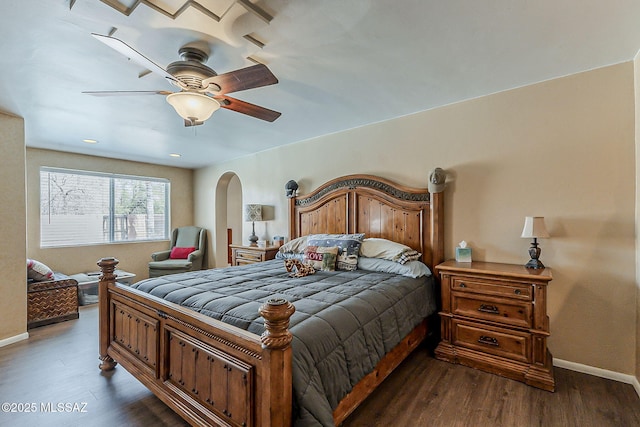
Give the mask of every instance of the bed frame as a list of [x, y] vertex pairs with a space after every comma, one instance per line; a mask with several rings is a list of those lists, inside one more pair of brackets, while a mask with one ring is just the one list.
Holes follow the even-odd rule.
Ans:
[[[117, 283], [114, 273], [119, 260], [104, 257], [98, 264], [102, 271], [99, 286], [100, 369], [110, 371], [119, 363], [190, 424], [200, 426], [256, 426], [289, 427], [292, 421], [292, 372], [291, 335], [288, 329], [289, 319], [295, 310], [292, 304], [282, 299], [272, 299], [262, 305], [259, 312], [265, 318], [265, 333], [259, 336]], [[432, 269], [443, 260], [443, 194], [398, 185], [388, 180], [368, 175], [351, 175], [330, 181], [303, 197], [291, 197], [289, 206], [290, 238], [316, 233], [345, 233], [364, 232], [369, 237], [382, 237], [402, 243], [422, 252], [424, 262]], [[427, 320], [416, 328], [376, 366], [375, 370], [361, 380], [334, 410], [334, 420], [337, 426], [417, 347], [427, 334]]]

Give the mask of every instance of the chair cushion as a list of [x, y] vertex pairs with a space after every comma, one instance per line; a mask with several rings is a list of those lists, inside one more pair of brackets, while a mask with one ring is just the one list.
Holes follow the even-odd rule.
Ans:
[[195, 251], [195, 247], [193, 246], [191, 247], [176, 247], [172, 248], [170, 254], [169, 258], [172, 259], [187, 259], [190, 253]]
[[193, 263], [184, 259], [169, 259], [162, 261], [153, 261], [148, 264], [149, 268], [152, 269], [172, 270], [181, 269], [190, 269]]
[[194, 226], [187, 226], [183, 227], [178, 227], [177, 232], [175, 243], [172, 245], [175, 247], [189, 247], [193, 246], [200, 250], [199, 245], [200, 236], [202, 228]]

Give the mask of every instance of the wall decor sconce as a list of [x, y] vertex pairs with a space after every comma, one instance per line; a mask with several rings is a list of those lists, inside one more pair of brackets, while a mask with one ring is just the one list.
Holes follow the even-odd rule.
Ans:
[[525, 265], [526, 268], [537, 269], [544, 269], [545, 267], [541, 261], [539, 261], [541, 250], [538, 246], [537, 238], [549, 238], [550, 236], [546, 228], [544, 221], [544, 217], [539, 217], [527, 216], [525, 218], [525, 222], [521, 237], [524, 238], [534, 238], [529, 249], [530, 260]]

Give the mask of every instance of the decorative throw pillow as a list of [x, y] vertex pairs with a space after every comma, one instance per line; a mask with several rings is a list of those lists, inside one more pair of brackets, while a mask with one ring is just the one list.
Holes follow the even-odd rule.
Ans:
[[421, 259], [422, 255], [422, 254], [414, 250], [407, 250], [409, 251], [404, 251], [397, 260], [398, 263], [403, 264], [404, 264], [410, 261], [416, 261]]
[[173, 247], [170, 254], [170, 259], [187, 259], [190, 253], [191, 253], [195, 251], [195, 247]]
[[330, 271], [335, 271], [336, 267], [336, 260], [338, 252], [338, 247], [329, 247], [309, 246], [309, 245], [305, 248], [304, 255], [304, 263], [311, 265], [315, 270]]
[[329, 247], [338, 246], [338, 251], [336, 269], [350, 271], [357, 269], [358, 256], [362, 242], [364, 238], [364, 233], [358, 233], [356, 234], [317, 234], [308, 236], [307, 245], [314, 246]]
[[53, 279], [54, 275], [53, 271], [49, 267], [42, 263], [38, 261], [31, 259], [27, 259], [27, 277], [36, 281], [44, 281]]

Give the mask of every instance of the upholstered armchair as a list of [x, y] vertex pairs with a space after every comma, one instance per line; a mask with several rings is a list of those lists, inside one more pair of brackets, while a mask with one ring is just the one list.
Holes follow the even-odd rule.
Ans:
[[151, 257], [153, 261], [149, 263], [149, 277], [156, 277], [171, 274], [202, 269], [203, 262], [206, 249], [206, 230], [202, 228], [194, 226], [185, 226], [172, 230], [170, 249], [153, 253]]

